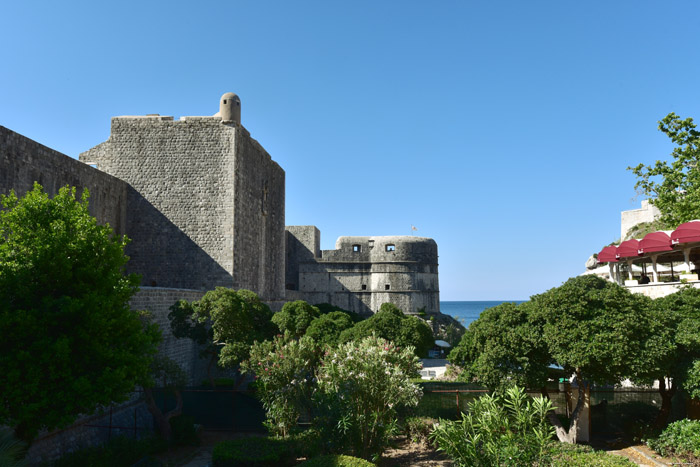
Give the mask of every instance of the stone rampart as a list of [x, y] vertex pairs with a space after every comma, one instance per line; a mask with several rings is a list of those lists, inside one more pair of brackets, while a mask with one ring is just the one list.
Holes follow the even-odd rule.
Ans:
[[131, 187], [128, 200], [127, 232], [133, 240], [127, 251], [130, 257], [129, 270], [141, 274], [143, 285], [195, 289], [211, 289], [217, 286], [251, 289], [265, 299], [281, 299], [284, 295], [284, 172], [241, 125], [221, 123], [221, 117], [185, 117], [177, 122], [171, 117], [113, 117], [110, 139], [79, 156], [81, 160], [128, 183]]
[[119, 235], [126, 234], [127, 184], [116, 178], [29, 139], [0, 125], [0, 194], [8, 194], [12, 189], [20, 197], [33, 188], [34, 181], [40, 183], [48, 194], [55, 195], [61, 187], [68, 185], [76, 187], [79, 197], [85, 187], [90, 191], [89, 211], [102, 224], [108, 223]]

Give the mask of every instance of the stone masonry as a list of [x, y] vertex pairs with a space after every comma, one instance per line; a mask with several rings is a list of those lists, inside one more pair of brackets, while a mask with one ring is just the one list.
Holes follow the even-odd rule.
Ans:
[[196, 289], [211, 289], [217, 286], [251, 289], [267, 300], [278, 300], [284, 296], [284, 172], [240, 124], [222, 122], [220, 117], [184, 117], [178, 122], [171, 117], [113, 117], [110, 139], [79, 156], [81, 160], [128, 183], [130, 187], [128, 201], [127, 231], [133, 241], [128, 250], [130, 270], [142, 274], [142, 285]]
[[433, 239], [410, 236], [346, 237], [338, 238], [335, 250], [320, 250], [320, 233], [315, 226], [287, 226], [287, 263], [286, 284], [288, 298], [302, 299], [312, 303], [329, 303], [354, 312], [366, 315], [377, 312], [383, 303], [393, 303], [405, 312], [413, 314], [422, 311], [431, 314], [439, 313], [439, 290], [437, 245]]

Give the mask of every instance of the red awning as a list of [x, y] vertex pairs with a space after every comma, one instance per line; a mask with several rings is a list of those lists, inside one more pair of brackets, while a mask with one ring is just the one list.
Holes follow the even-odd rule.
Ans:
[[640, 256], [639, 250], [640, 248], [639, 244], [639, 240], [633, 239], [622, 242], [617, 248], [617, 258], [623, 258], [636, 257]]
[[672, 233], [670, 237], [673, 245], [678, 244], [694, 242], [700, 242], [700, 221], [695, 220], [679, 225]]
[[673, 249], [671, 245], [671, 238], [668, 232], [662, 231], [658, 231], [647, 234], [639, 243], [639, 248], [645, 255], [649, 253], [658, 252], [672, 251]]
[[602, 249], [598, 254], [597, 258], [599, 262], [604, 263], [618, 262], [617, 255], [616, 250], [617, 252], [617, 246], [607, 246]]

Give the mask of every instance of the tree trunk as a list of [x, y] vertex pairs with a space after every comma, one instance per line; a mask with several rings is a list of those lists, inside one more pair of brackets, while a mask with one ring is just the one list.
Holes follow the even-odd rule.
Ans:
[[182, 413], [182, 408], [183, 402], [180, 390], [176, 389], [174, 391], [176, 399], [176, 407], [164, 414], [155, 402], [153, 395], [152, 388], [144, 388], [145, 401], [149, 411], [153, 416], [160, 436], [164, 439], [170, 441], [172, 436], [172, 432], [170, 424], [170, 419]]
[[659, 390], [662, 400], [662, 404], [659, 412], [655, 420], [654, 425], [655, 428], [660, 429], [664, 428], [667, 424], [670, 415], [672, 404], [672, 399], [676, 392], [676, 386], [671, 378], [669, 388], [666, 387], [666, 381], [664, 377], [659, 380]]
[[[569, 419], [570, 422], [568, 432], [563, 426], [561, 422], [554, 412], [550, 412], [547, 417], [551, 424], [554, 426], [557, 437], [559, 441], [571, 444], [576, 444], [579, 419], [584, 402], [585, 393], [588, 387], [583, 381], [581, 377], [580, 370], [576, 369], [576, 379], [579, 388], [576, 405]], [[543, 396], [549, 397], [545, 388], [542, 392]]]

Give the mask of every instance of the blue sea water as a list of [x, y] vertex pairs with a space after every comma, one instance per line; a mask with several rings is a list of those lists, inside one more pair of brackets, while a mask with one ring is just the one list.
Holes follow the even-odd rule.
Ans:
[[440, 309], [441, 313], [450, 315], [458, 320], [467, 328], [471, 322], [477, 319], [482, 311], [500, 304], [506, 302], [522, 303], [524, 301], [506, 300], [501, 301], [440, 301]]

